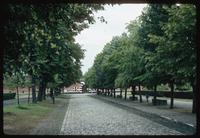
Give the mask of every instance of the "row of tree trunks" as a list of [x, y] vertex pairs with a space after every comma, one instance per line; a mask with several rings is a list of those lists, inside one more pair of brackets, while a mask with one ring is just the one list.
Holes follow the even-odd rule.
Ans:
[[97, 95], [102, 94], [106, 96], [114, 96], [115, 99], [116, 97], [116, 93], [115, 89], [101, 89], [101, 93], [98, 88], [97, 91]]
[[[116, 91], [113, 87], [113, 89], [101, 89], [101, 91], [98, 90], [100, 89], [96, 89], [97, 93], [97, 95], [104, 94], [102, 95], [108, 96], [106, 95], [110, 96], [114, 96], [112, 97], [116, 98]], [[120, 95], [122, 95], [122, 91], [120, 88], [121, 92], [120, 90]]]
[[[174, 107], [174, 82], [173, 80], [170, 84], [171, 93], [170, 102], [170, 107], [168, 108], [173, 109]], [[195, 85], [192, 86], [193, 90], [193, 100], [192, 113], [196, 113], [196, 90]], [[154, 89], [154, 101], [153, 105], [156, 105], [156, 103], [157, 95], [156, 97], [157, 91], [157, 87], [155, 84]]]
[[[193, 102], [192, 109], [192, 113], [196, 113], [196, 97], [197, 99], [196, 94], [196, 84], [192, 84], [193, 96]], [[170, 84], [171, 93], [170, 102], [170, 107], [168, 108], [173, 109], [174, 107], [174, 81], [171, 81]], [[106, 94], [105, 95], [105, 96], [108, 95], [113, 96], [114, 93], [114, 97], [115, 99], [116, 97], [116, 93], [115, 89], [105, 89], [105, 93], [104, 93], [104, 89], [102, 89], [102, 93]], [[157, 85], [154, 85], [154, 88], [153, 105], [156, 105], [157, 95]], [[140, 101], [141, 103], [143, 102], [142, 99], [141, 89], [140, 85], [138, 86], [139, 90], [138, 89], [139, 93]], [[135, 90], [136, 86], [134, 84], [132, 87], [132, 92], [131, 92], [134, 99], [135, 95]], [[125, 96], [124, 98], [126, 101], [127, 97], [127, 88], [125, 88]], [[122, 97], [122, 90], [120, 87], [120, 97]]]
[[[36, 94], [36, 79], [33, 75], [32, 77], [31, 83], [32, 93], [32, 103], [37, 103], [37, 101], [47, 100], [46, 99], [46, 88], [47, 84], [42, 78], [41, 81], [39, 83], [39, 91], [37, 97]], [[30, 94], [30, 86], [29, 89], [28, 102], [29, 104]]]

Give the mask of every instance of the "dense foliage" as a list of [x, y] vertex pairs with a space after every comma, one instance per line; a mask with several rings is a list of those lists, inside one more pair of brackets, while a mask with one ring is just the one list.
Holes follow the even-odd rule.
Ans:
[[[138, 86], [140, 91], [140, 86], [149, 88], [153, 88], [155, 92], [154, 97], [156, 101], [156, 90], [158, 85], [167, 84], [171, 90], [171, 101], [170, 108], [173, 108], [173, 95], [175, 87], [179, 87], [190, 84], [193, 89], [194, 97], [196, 93], [195, 89], [196, 85], [196, 47], [195, 43], [196, 33], [196, 9], [194, 5], [184, 4], [174, 5], [149, 4], [143, 11], [142, 15], [134, 21], [130, 22], [127, 28], [128, 32], [124, 33], [120, 36], [114, 37], [110, 43], [106, 44], [102, 52], [97, 55], [93, 65], [84, 76], [86, 84], [87, 85], [92, 88], [101, 89], [102, 93], [106, 89], [125, 88], [132, 87], [134, 97], [135, 86]], [[193, 98], [193, 112], [195, 112], [196, 105], [195, 98]], [[141, 103], [142, 99], [140, 99]]]
[[[69, 85], [79, 80], [82, 74], [80, 69], [81, 65], [80, 61], [84, 56], [84, 51], [78, 43], [75, 43], [74, 37], [84, 29], [89, 26], [87, 25], [95, 22], [93, 15], [93, 12], [99, 10], [103, 10], [103, 6], [96, 4], [65, 4], [45, 4], [29, 5], [17, 4], [15, 5], [9, 4], [4, 7], [5, 12], [9, 15], [6, 24], [3, 29], [3, 33], [6, 38], [6, 46], [4, 52], [4, 62], [3, 67], [4, 79], [13, 83], [16, 87], [21, 86], [20, 79], [26, 78], [27, 81], [31, 82], [32, 90], [32, 98], [33, 102], [40, 101], [45, 99], [45, 92], [47, 87], [51, 89], [53, 95], [53, 91], [60, 92], [61, 88]], [[38, 84], [39, 90], [37, 100], [36, 97], [36, 84]]]

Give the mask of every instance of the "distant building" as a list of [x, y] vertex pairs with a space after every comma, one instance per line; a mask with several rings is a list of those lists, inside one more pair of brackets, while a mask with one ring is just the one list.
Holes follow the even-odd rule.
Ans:
[[[17, 92], [17, 89], [15, 88], [13, 88], [3, 87], [3, 93], [16, 92]], [[18, 87], [18, 91], [20, 93], [28, 93], [29, 89], [28, 87]], [[30, 90], [31, 92], [31, 88], [30, 86]], [[38, 91], [38, 88], [37, 89]]]
[[84, 92], [82, 90], [84, 83], [80, 82], [82, 83], [78, 83], [78, 82], [74, 84], [72, 84], [72, 85], [68, 87], [64, 87], [64, 92], [69, 92], [80, 93]]

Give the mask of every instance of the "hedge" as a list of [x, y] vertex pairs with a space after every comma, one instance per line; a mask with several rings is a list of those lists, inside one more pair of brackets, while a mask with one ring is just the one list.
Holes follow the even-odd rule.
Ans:
[[16, 93], [3, 93], [3, 100], [15, 99]]

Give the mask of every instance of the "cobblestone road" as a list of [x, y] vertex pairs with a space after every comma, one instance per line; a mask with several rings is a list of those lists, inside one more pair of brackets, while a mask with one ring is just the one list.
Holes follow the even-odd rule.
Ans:
[[184, 135], [184, 134], [161, 124], [134, 113], [119, 106], [107, 103], [103, 101], [84, 94], [72, 94], [69, 103], [67, 111], [61, 128], [60, 135]]

